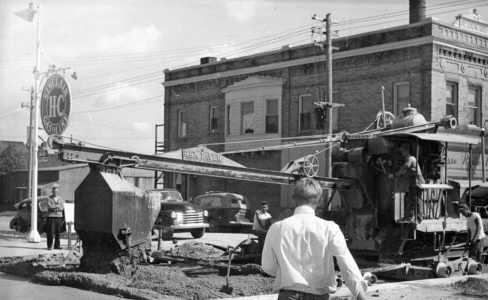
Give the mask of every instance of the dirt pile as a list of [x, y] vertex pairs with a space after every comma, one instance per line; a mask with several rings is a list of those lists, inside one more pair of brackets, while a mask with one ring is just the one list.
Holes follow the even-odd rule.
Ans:
[[[226, 285], [226, 263], [219, 262], [219, 258], [228, 257], [224, 251], [202, 243], [183, 244], [168, 252], [161, 251], [152, 253], [161, 260], [168, 259], [165, 263], [154, 264], [129, 262], [131, 272], [107, 272], [106, 265], [101, 275], [99, 269], [89, 272], [84, 271], [80, 267], [80, 258], [75, 256], [66, 261], [61, 254], [26, 258], [4, 258], [0, 265], [0, 271], [31, 278], [34, 282], [49, 285], [64, 285], [132, 299], [159, 299], [163, 298], [188, 299], [211, 299], [244, 296], [251, 296], [268, 294], [272, 293], [272, 284], [274, 279], [264, 274], [259, 266], [251, 264], [239, 265], [233, 263], [229, 283], [233, 289], [232, 294], [227, 294], [221, 291], [222, 287]], [[95, 266], [99, 257], [93, 252], [89, 257], [89, 265]], [[182, 258], [173, 260], [172, 256]], [[201, 258], [206, 258], [202, 263]], [[81, 260], [88, 258], [83, 256]]]
[[1, 271], [13, 273], [27, 277], [31, 277], [33, 282], [49, 285], [62, 285], [95, 291], [101, 293], [116, 295], [132, 299], [158, 299], [169, 296], [184, 299], [212, 299], [230, 297], [262, 295], [272, 293], [272, 286], [273, 278], [257, 274], [230, 276], [229, 285], [234, 289], [231, 295], [221, 292], [221, 288], [226, 284], [225, 277], [215, 273], [202, 276], [189, 276], [185, 275], [185, 269], [192, 267], [187, 265], [183, 266], [139, 265], [130, 278], [112, 273], [106, 274], [99, 274], [79, 272], [74, 268], [51, 267], [47, 268], [29, 263], [22, 262], [14, 265], [0, 266]]
[[460, 291], [461, 294], [468, 296], [488, 297], [488, 280], [483, 279], [474, 277], [470, 277], [464, 280], [458, 281], [454, 284], [455, 288]]

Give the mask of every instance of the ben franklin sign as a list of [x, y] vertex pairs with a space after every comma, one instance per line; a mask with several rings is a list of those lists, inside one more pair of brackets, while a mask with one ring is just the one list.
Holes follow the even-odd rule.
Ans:
[[44, 129], [49, 135], [54, 134], [60, 135], [64, 132], [68, 124], [71, 102], [71, 95], [69, 86], [66, 80], [60, 74], [54, 74], [48, 78], [42, 91], [41, 100], [41, 118]]

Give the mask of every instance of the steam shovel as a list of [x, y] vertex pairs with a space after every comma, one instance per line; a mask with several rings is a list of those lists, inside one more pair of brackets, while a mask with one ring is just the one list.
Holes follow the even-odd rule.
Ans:
[[228, 294], [232, 294], [233, 290], [233, 288], [229, 286], [229, 281], [231, 265], [232, 255], [234, 251], [234, 248], [230, 246], [228, 246], [228, 255], [229, 255], [227, 268], [226, 277], [226, 285], [221, 288], [220, 291], [221, 292]]

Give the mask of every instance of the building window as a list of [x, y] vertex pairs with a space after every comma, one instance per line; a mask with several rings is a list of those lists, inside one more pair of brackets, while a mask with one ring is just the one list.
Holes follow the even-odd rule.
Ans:
[[471, 86], [468, 86], [468, 125], [474, 125], [478, 127], [482, 127], [481, 120], [481, 87], [473, 86], [469, 85]]
[[449, 82], [449, 80], [446, 84], [446, 115], [450, 115], [458, 119], [458, 84], [455, 82]]
[[231, 110], [231, 106], [229, 105], [227, 105], [226, 108], [226, 131], [227, 135], [231, 135], [231, 125], [230, 127], [231, 121], [230, 123], [231, 119], [230, 114]]
[[278, 99], [267, 99], [266, 102], [266, 108], [265, 133], [278, 133], [279, 120], [278, 103]]
[[408, 107], [409, 102], [410, 104], [409, 87], [409, 82], [401, 82], [399, 83], [394, 83], [394, 112], [393, 110], [394, 115], [398, 115], [402, 112], [404, 108]]
[[301, 95], [299, 98], [299, 131], [303, 131], [310, 130], [311, 128], [312, 114], [314, 106], [312, 96], [310, 95]]
[[178, 110], [177, 113], [177, 134], [178, 138], [185, 138], [187, 134], [187, 120], [188, 122], [187, 115], [188, 115], [186, 111], [182, 110]]
[[209, 111], [209, 130], [211, 133], [215, 133], [217, 131], [218, 125], [218, 107], [216, 106], [210, 106]]
[[251, 102], [242, 102], [241, 105], [241, 134], [250, 134], [254, 133], [255, 127], [254, 105], [254, 102], [250, 101]]

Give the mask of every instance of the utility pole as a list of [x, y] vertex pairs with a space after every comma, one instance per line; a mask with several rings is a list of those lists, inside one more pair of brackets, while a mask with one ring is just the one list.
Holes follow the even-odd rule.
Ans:
[[40, 22], [41, 7], [39, 3], [37, 10], [37, 29], [36, 52], [36, 64], [34, 70], [34, 89], [32, 113], [33, 124], [31, 130], [30, 150], [32, 168], [31, 183], [31, 228], [27, 238], [28, 242], [35, 243], [41, 242], [41, 238], [37, 229], [37, 219], [38, 203], [37, 199], [38, 177], [38, 162], [37, 158], [38, 146], [37, 142], [38, 130], [38, 105], [40, 81], [40, 76], [41, 74], [39, 70], [40, 66], [40, 35], [41, 31]]
[[[328, 132], [330, 138], [332, 136], [333, 126], [332, 114], [333, 110], [333, 100], [332, 77], [332, 42], [331, 19], [331, 13], [326, 14], [326, 38], [327, 50], [326, 54], [327, 68], [327, 84], [328, 106]], [[327, 170], [326, 177], [332, 177], [332, 147], [329, 146], [329, 148], [327, 151]]]
[[[327, 101], [320, 101], [314, 103], [319, 106], [326, 112], [327, 118], [327, 126], [328, 136], [332, 138], [333, 126], [333, 109], [335, 108], [344, 107], [344, 104], [335, 103], [333, 102], [332, 71], [332, 51], [336, 49], [332, 45], [332, 37], [333, 35], [331, 26], [332, 24], [331, 13], [328, 13], [325, 19], [318, 19], [315, 14], [312, 18], [313, 20], [317, 20], [325, 24], [326, 29], [324, 33], [326, 37], [325, 45], [319, 44], [318, 45], [321, 49], [326, 48], [325, 55], [326, 53], [326, 81]], [[332, 177], [332, 145], [330, 144], [326, 152], [326, 159], [327, 163], [326, 170], [326, 177]], [[327, 194], [327, 198], [331, 197], [331, 193], [328, 189]], [[326, 203], [331, 203], [330, 198]], [[312, 29], [312, 33], [315, 33], [314, 29]], [[326, 209], [330, 209], [327, 206]]]

